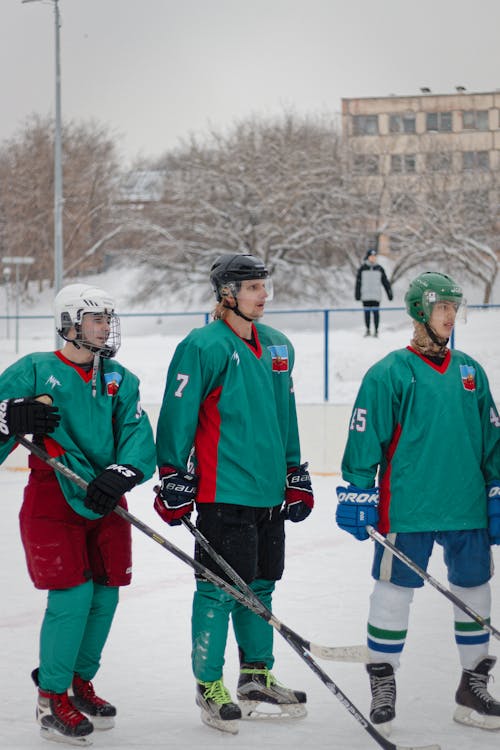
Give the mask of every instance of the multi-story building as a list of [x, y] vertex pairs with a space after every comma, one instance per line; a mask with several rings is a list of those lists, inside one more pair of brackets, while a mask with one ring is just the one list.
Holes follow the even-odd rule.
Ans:
[[342, 132], [352, 154], [352, 166], [355, 173], [371, 176], [422, 174], [428, 172], [444, 171], [457, 173], [465, 171], [487, 171], [500, 169], [500, 91], [481, 93], [469, 93], [458, 86], [459, 91], [454, 94], [434, 95], [427, 89], [419, 95], [342, 99]]
[[[474, 196], [476, 203], [497, 213], [500, 170], [500, 91], [471, 93], [458, 86], [455, 94], [434, 94], [428, 89], [421, 89], [420, 95], [342, 99], [342, 132], [350, 162], [350, 170], [363, 192], [380, 195], [378, 220], [391, 212], [391, 205], [403, 205], [408, 196], [429, 195], [431, 191], [462, 191], [462, 196]], [[386, 237], [382, 237], [381, 249], [389, 250]]]

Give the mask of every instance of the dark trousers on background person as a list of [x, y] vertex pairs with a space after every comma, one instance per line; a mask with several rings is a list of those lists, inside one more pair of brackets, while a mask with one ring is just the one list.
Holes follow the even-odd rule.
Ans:
[[380, 302], [372, 300], [363, 301], [365, 324], [367, 333], [368, 335], [370, 331], [370, 315], [373, 315], [374, 330], [375, 334], [378, 332], [380, 316], [379, 312], [379, 308]]

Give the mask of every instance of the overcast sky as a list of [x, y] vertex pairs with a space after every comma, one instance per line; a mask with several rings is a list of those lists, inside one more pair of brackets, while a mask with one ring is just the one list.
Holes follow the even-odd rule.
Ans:
[[[62, 119], [93, 119], [110, 127], [127, 162], [138, 156], [159, 156], [191, 134], [200, 135], [215, 127], [218, 131], [250, 115], [272, 116], [291, 108], [299, 114], [337, 114], [341, 109], [341, 97], [417, 94], [422, 85], [437, 93], [452, 93], [456, 85], [465, 85], [470, 92], [500, 89], [500, 0], [415, 0], [150, 0], [59, 0], [61, 23]], [[19, 0], [0, 0], [0, 141], [15, 134], [29, 114], [54, 115], [54, 0], [37, 0], [24, 4]]]

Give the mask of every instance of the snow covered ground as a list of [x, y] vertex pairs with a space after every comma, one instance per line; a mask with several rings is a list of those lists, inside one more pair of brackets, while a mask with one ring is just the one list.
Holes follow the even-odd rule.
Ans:
[[[190, 616], [193, 581], [191, 569], [134, 528], [134, 574], [132, 586], [122, 590], [121, 601], [95, 684], [99, 692], [118, 706], [119, 714], [115, 729], [93, 735], [94, 747], [134, 750], [157, 747], [250, 750], [280, 748], [362, 750], [377, 745], [282, 637], [276, 633], [276, 676], [286, 684], [308, 691], [308, 718], [294, 722], [242, 723], [238, 736], [223, 735], [202, 725], [194, 701], [194, 684], [190, 664]], [[335, 527], [334, 518], [336, 476], [313, 476], [317, 507], [305, 523], [287, 526], [287, 564], [284, 580], [278, 585], [274, 605], [276, 617], [307, 639], [325, 645], [364, 643], [370, 582], [371, 542], [359, 543]], [[453, 617], [450, 602], [428, 585], [415, 595], [407, 645], [398, 677], [398, 714], [391, 740], [403, 746], [439, 743], [444, 750], [498, 749], [499, 735], [466, 728], [452, 722], [454, 695], [461, 674], [453, 638]], [[25, 750], [52, 747], [40, 739], [34, 719], [35, 693], [29, 674], [37, 664], [38, 634], [45, 603], [45, 593], [34, 590], [26, 572], [17, 519], [27, 472], [2, 466], [0, 472], [2, 503], [0, 586], [3, 600], [0, 615], [0, 652], [4, 668], [0, 688], [0, 746]], [[411, 327], [407, 319], [383, 316], [380, 339], [363, 339], [361, 312], [355, 313], [349, 323], [333, 330], [332, 369], [333, 401], [351, 403], [366, 368], [389, 350], [407, 344]], [[143, 403], [157, 404], [162, 396], [165, 372], [180, 333], [154, 330], [132, 319], [124, 319], [120, 360], [141, 376]], [[500, 395], [499, 311], [471, 312], [468, 324], [457, 329], [457, 346], [473, 354], [486, 367], [494, 393]], [[320, 325], [310, 330], [286, 328], [296, 347], [296, 390], [299, 403], [319, 403], [322, 399], [322, 341]], [[368, 679], [362, 665], [317, 661], [366, 717], [369, 710]], [[184, 527], [169, 529], [152, 510], [153, 480], [129, 493], [130, 511], [191, 554], [192, 538]], [[38, 321], [28, 336], [21, 338], [19, 356], [13, 352], [13, 339], [0, 339], [0, 369], [26, 352], [54, 348], [51, 321]], [[225, 682], [234, 695], [238, 673], [235, 641], [231, 636], [227, 651]], [[435, 552], [428, 571], [446, 585], [446, 576], [439, 547]], [[492, 623], [500, 629], [500, 585], [494, 577]], [[500, 648], [493, 638], [490, 653], [498, 656]], [[491, 691], [500, 696], [500, 688], [492, 684]], [[497, 564], [500, 550], [493, 548]]]
[[[193, 584], [191, 569], [142, 533], [134, 530], [134, 578], [131, 586], [122, 590], [120, 605], [95, 684], [102, 695], [117, 704], [119, 712], [115, 729], [93, 734], [94, 747], [136, 750], [161, 747], [247, 750], [280, 748], [329, 750], [333, 748], [359, 750], [378, 746], [335, 697], [277, 633], [275, 674], [286, 684], [308, 691], [308, 716], [303, 720], [284, 722], [242, 722], [238, 736], [223, 735], [202, 725], [194, 701], [194, 686], [190, 665], [190, 612]], [[333, 518], [335, 477], [313, 477], [318, 505], [305, 523], [287, 526], [287, 564], [285, 576], [277, 588], [274, 607], [277, 618], [311, 641], [328, 645], [363, 643], [370, 590], [371, 541], [359, 543], [336, 528]], [[444, 750], [498, 749], [499, 735], [463, 727], [453, 722], [454, 694], [461, 673], [453, 640], [451, 604], [432, 587], [424, 587], [415, 597], [408, 641], [398, 679], [398, 714], [391, 740], [404, 746], [439, 743]], [[3, 599], [0, 621], [3, 678], [0, 683], [0, 746], [26, 750], [51, 747], [39, 737], [34, 718], [35, 690], [28, 675], [37, 662], [38, 635], [46, 594], [33, 589], [27, 575], [16, 520], [26, 473], [4, 469], [0, 471], [2, 505], [0, 585]], [[369, 711], [368, 680], [362, 665], [317, 661], [363, 714]], [[152, 481], [129, 494], [130, 511], [186, 551], [192, 552], [192, 538], [184, 527], [169, 529], [151, 509]], [[236, 645], [231, 635], [227, 651], [225, 679], [230, 690], [235, 690], [237, 675]], [[430, 569], [433, 576], [447, 583], [439, 549], [435, 550]], [[494, 578], [492, 623], [500, 628], [500, 591]], [[499, 646], [493, 639], [490, 653], [499, 655]]]

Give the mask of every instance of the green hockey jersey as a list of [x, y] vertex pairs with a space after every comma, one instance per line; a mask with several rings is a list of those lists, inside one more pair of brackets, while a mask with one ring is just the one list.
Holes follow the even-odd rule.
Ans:
[[363, 380], [353, 408], [348, 437], [342, 463], [342, 475], [345, 480], [361, 488], [372, 488], [378, 472], [380, 494], [380, 518], [379, 529], [382, 533], [471, 529], [487, 527], [487, 505], [485, 483], [500, 479], [500, 421], [483, 368], [474, 359], [459, 351], [448, 352], [442, 365], [438, 366], [409, 347], [391, 353], [369, 369]]
[[[0, 400], [18, 397], [32, 397], [45, 393], [49, 393], [61, 415], [60, 425], [44, 441], [47, 452], [88, 482], [112, 463], [131, 464], [144, 474], [144, 480], [150, 479], [155, 469], [155, 450], [153, 433], [148, 417], [141, 409], [138, 378], [114, 359], [101, 359], [95, 397], [92, 393], [92, 374], [66, 359], [60, 352], [42, 352], [24, 356], [0, 374]], [[57, 477], [66, 500], [77, 513], [91, 519], [100, 517], [83, 505], [85, 492], [69, 479], [57, 472]], [[16, 443], [13, 438], [0, 445], [0, 462], [3, 462]]]
[[292, 378], [295, 351], [286, 336], [273, 328], [259, 323], [253, 326], [256, 350], [240, 338], [228, 324], [219, 320], [203, 328], [193, 330], [177, 347], [168, 371], [166, 385], [158, 423], [156, 440], [158, 467], [167, 465], [186, 470], [193, 447], [198, 484], [197, 502], [218, 502], [260, 507], [274, 506], [283, 503], [287, 467], [300, 464], [300, 453], [296, 409]]

